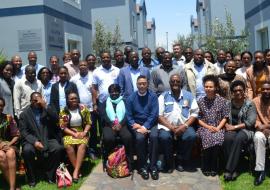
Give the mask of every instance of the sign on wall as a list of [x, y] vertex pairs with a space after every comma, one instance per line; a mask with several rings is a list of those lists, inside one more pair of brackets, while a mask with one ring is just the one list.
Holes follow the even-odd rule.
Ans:
[[42, 36], [41, 29], [31, 29], [27, 30], [18, 30], [18, 44], [19, 52], [27, 52], [33, 50], [38, 51], [42, 50]]
[[46, 21], [47, 39], [47, 47], [51, 50], [64, 50], [64, 27], [63, 20], [61, 20], [57, 18], [47, 15], [46, 17]]

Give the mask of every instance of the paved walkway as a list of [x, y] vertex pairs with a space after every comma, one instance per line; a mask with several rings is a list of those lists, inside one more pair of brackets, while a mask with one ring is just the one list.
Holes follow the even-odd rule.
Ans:
[[119, 179], [114, 179], [110, 177], [103, 171], [101, 162], [97, 166], [88, 177], [79, 190], [217, 190], [221, 189], [220, 182], [218, 177], [205, 177], [202, 173], [200, 169], [193, 173], [189, 172], [179, 172], [175, 170], [172, 174], [168, 174], [160, 173], [160, 177], [159, 180], [155, 181], [150, 178], [149, 180], [143, 180], [139, 174], [135, 170], [134, 176], [132, 181], [130, 177]]

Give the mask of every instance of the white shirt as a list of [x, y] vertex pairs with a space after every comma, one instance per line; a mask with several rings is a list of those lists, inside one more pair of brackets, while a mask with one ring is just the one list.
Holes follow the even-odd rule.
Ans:
[[246, 80], [247, 78], [246, 70], [251, 67], [251, 65], [248, 67], [244, 66], [236, 70], [236, 74], [243, 76]]
[[79, 109], [75, 109], [77, 110], [69, 110], [70, 114], [71, 114], [70, 125], [72, 127], [77, 127], [82, 125], [82, 119], [80, 114], [79, 113]]
[[118, 83], [117, 79], [119, 74], [120, 69], [112, 65], [110, 69], [105, 69], [102, 65], [93, 71], [93, 83], [91, 84], [97, 85], [99, 93], [99, 101], [100, 103], [104, 102], [107, 98], [109, 94], [108, 93], [108, 87], [112, 84], [116, 84]]
[[180, 59], [178, 60], [177, 60], [174, 58], [172, 58], [172, 63], [175, 65], [177, 65], [183, 69], [185, 68], [185, 62], [186, 60], [184, 56], [182, 55]]
[[225, 62], [222, 64], [218, 62], [217, 61], [214, 65], [216, 68], [218, 76], [220, 74], [221, 74], [225, 73], [224, 68], [226, 64], [226, 62]]
[[92, 99], [92, 95], [91, 90], [92, 90], [93, 74], [90, 70], [87, 75], [83, 77], [79, 74], [76, 75], [72, 77], [70, 81], [76, 84], [78, 90], [80, 101], [80, 103], [84, 105], [91, 111], [93, 111]]

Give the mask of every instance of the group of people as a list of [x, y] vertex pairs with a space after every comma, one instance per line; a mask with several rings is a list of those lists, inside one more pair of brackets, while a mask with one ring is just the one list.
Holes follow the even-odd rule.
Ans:
[[219, 170], [218, 159], [224, 153], [225, 167], [224, 179], [228, 181], [237, 179], [239, 172], [239, 161], [242, 150], [247, 146], [254, 143], [256, 158], [256, 172], [255, 185], [261, 184], [265, 178], [265, 158], [266, 146], [270, 132], [270, 82], [269, 78], [270, 50], [251, 53], [247, 51], [235, 56], [230, 52], [219, 50], [215, 62], [212, 52], [197, 49], [187, 48], [183, 50], [181, 44], [173, 44], [173, 54], [160, 47], [156, 48], [155, 59], [151, 57], [152, 53], [149, 48], [143, 48], [140, 60], [137, 51], [133, 50], [131, 46], [126, 46], [123, 52], [117, 49], [112, 57], [110, 52], [103, 51], [100, 56], [101, 65], [97, 66], [97, 59], [95, 55], [89, 53], [82, 61], [80, 52], [76, 49], [64, 54], [62, 65], [57, 56], [51, 56], [47, 68], [37, 63], [37, 54], [31, 50], [28, 55], [29, 64], [22, 67], [22, 58], [18, 55], [13, 56], [11, 61], [6, 61], [0, 65], [0, 168], [8, 182], [11, 190], [16, 188], [16, 159], [22, 146], [21, 154], [24, 160], [29, 187], [34, 187], [37, 182], [37, 171], [46, 177], [49, 183], [55, 183], [55, 172], [60, 163], [67, 157], [73, 169], [72, 173], [73, 181], [77, 183], [81, 175], [81, 166], [86, 153], [93, 159], [97, 157], [98, 131], [102, 138], [104, 148], [103, 155], [104, 163], [119, 141], [125, 146], [129, 168], [132, 172], [134, 165], [134, 153], [137, 157], [137, 170], [144, 180], [150, 177], [156, 181], [159, 177], [159, 169], [157, 165], [160, 153], [164, 155], [162, 171], [170, 173], [175, 169], [179, 171], [189, 171], [192, 166], [191, 161], [192, 150], [198, 136], [201, 142], [202, 156], [201, 170], [205, 176], [216, 176]]

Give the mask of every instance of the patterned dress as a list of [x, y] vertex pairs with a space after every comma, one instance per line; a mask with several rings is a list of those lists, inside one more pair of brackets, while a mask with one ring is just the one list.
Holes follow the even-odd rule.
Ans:
[[[79, 106], [79, 111], [82, 118], [82, 124], [81, 126], [71, 127], [70, 124], [71, 116], [70, 112], [67, 107], [61, 110], [59, 114], [59, 125], [62, 130], [66, 129], [64, 128], [69, 128], [69, 129], [74, 131], [81, 132], [83, 131], [85, 126], [87, 125], [91, 125], [92, 122], [91, 121], [90, 111], [88, 110], [86, 106], [82, 105]], [[63, 138], [64, 146], [71, 145], [84, 144], [88, 145], [89, 136], [82, 139], [73, 138], [75, 137], [69, 135], [65, 135]]]
[[[206, 124], [211, 125], [215, 127], [217, 127], [223, 118], [228, 118], [229, 116], [229, 107], [225, 99], [219, 96], [217, 96], [213, 99], [209, 99], [205, 96], [206, 97], [201, 98], [198, 103], [200, 111], [199, 114], [199, 119], [206, 123]], [[199, 127], [199, 128], [197, 132], [202, 141], [203, 150], [217, 145], [221, 146], [224, 140], [224, 129], [222, 129], [218, 132], [214, 133], [207, 129], [203, 127]]]

